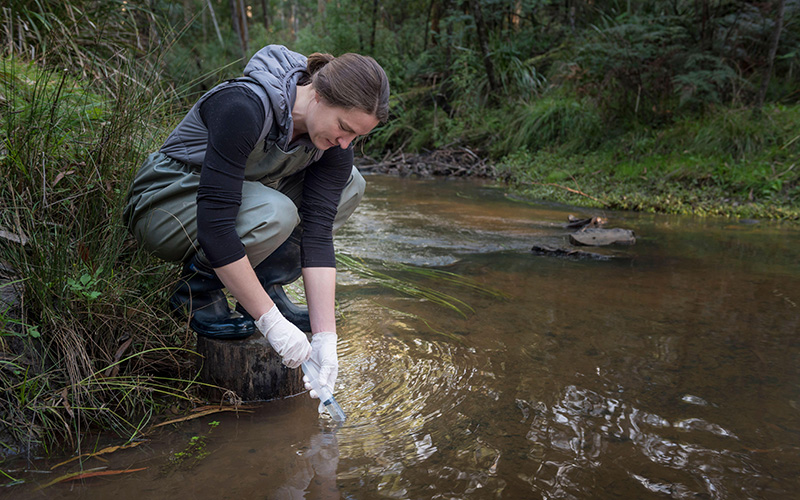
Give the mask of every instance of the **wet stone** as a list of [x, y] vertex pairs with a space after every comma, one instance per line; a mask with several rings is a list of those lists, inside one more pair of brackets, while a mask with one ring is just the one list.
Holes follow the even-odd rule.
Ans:
[[631, 245], [635, 244], [636, 239], [633, 231], [625, 229], [616, 228], [612, 229], [594, 228], [588, 228], [569, 235], [570, 242], [576, 245], [591, 246], [605, 246], [613, 244]]

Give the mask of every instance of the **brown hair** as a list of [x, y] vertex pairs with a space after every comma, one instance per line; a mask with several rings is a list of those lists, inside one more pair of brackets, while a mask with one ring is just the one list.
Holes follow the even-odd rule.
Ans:
[[330, 54], [314, 53], [307, 58], [307, 71], [311, 75], [313, 87], [328, 104], [348, 109], [359, 109], [377, 118], [381, 122], [388, 120], [389, 108], [389, 84], [387, 76], [381, 66], [371, 57], [350, 53], [335, 57]]

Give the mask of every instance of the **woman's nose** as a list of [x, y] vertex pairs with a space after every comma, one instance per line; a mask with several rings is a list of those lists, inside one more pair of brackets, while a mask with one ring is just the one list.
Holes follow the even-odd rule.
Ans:
[[337, 141], [339, 145], [342, 149], [347, 149], [352, 141], [355, 139], [356, 135], [355, 134], [352, 134], [348, 135], [340, 136], [337, 140]]

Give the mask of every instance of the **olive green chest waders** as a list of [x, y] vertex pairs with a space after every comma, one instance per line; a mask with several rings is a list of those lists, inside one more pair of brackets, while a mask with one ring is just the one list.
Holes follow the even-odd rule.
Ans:
[[[230, 311], [223, 290], [224, 286], [216, 276], [199, 246], [197, 239], [197, 195], [201, 167], [187, 165], [158, 152], [150, 155], [143, 164], [132, 185], [124, 213], [125, 222], [139, 244], [163, 260], [185, 262], [181, 281], [170, 299], [170, 306], [177, 311], [189, 311], [190, 327], [200, 335], [231, 339], [245, 338], [256, 331], [250, 315]], [[320, 155], [318, 150], [301, 145], [285, 152], [268, 138], [259, 143], [248, 158], [242, 190], [242, 201], [236, 221], [236, 229], [249, 260], [262, 284], [287, 318], [304, 331], [310, 331], [307, 311], [297, 307], [287, 299], [280, 285], [291, 283], [300, 276], [299, 222], [298, 208], [302, 200], [303, 169]], [[354, 166], [350, 178], [341, 196], [333, 229], [337, 230], [355, 210], [364, 193], [365, 181]]]

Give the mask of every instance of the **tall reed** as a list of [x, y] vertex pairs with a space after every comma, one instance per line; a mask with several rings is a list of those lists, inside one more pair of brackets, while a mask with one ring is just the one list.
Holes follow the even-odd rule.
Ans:
[[171, 271], [135, 250], [120, 216], [128, 185], [143, 156], [158, 142], [165, 103], [170, 103], [149, 68], [132, 64], [111, 73], [101, 86], [76, 78], [68, 69], [34, 64], [12, 55], [0, 61], [0, 146], [0, 259], [3, 283], [12, 304], [0, 309], [0, 447], [7, 452], [31, 452], [64, 443], [80, 447], [80, 438], [89, 425], [97, 424], [134, 437], [158, 403], [159, 373], [178, 378], [187, 364], [185, 352], [177, 353], [172, 348], [186, 349], [192, 336], [162, 314], [160, 305]]

